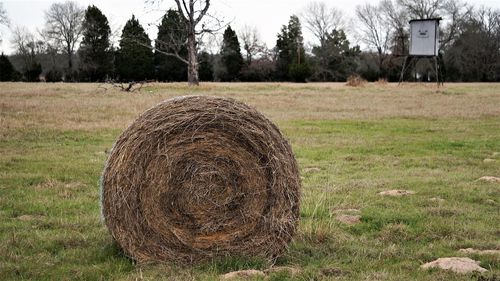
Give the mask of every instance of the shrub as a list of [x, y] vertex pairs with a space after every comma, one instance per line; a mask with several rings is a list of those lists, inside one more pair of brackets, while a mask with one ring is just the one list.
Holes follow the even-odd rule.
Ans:
[[46, 82], [61, 82], [63, 77], [63, 73], [59, 70], [55, 68], [52, 68], [51, 70], [46, 73], [45, 78]]
[[367, 82], [366, 80], [359, 75], [357, 74], [355, 74], [348, 77], [346, 85], [348, 86], [355, 87], [364, 87]]
[[311, 75], [311, 71], [308, 64], [291, 64], [289, 67], [289, 75], [290, 79], [294, 82], [306, 82], [306, 79]]

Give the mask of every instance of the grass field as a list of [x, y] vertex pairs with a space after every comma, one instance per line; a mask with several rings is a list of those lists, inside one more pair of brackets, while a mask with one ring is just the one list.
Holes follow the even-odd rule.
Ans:
[[[204, 84], [196, 89], [180, 84], [154, 84], [144, 87], [141, 92], [129, 94], [95, 84], [37, 84], [3, 83], [0, 87], [0, 280], [217, 280], [220, 274], [239, 269], [266, 269], [269, 265], [259, 260], [226, 259], [188, 268], [165, 265], [136, 265], [122, 254], [101, 222], [99, 200], [99, 180], [108, 152], [121, 131], [142, 112], [160, 101], [174, 96], [197, 94], [231, 97], [254, 106], [277, 124], [291, 143], [301, 168], [303, 191], [299, 231], [287, 254], [277, 260], [277, 264], [301, 269], [300, 274], [274, 273], [269, 275], [269, 280], [461, 280], [500, 280], [500, 257], [496, 255], [465, 254], [458, 251], [462, 248], [500, 249], [500, 184], [477, 181], [482, 176], [500, 176], [500, 84], [449, 84], [439, 90], [433, 85], [370, 84], [361, 88], [352, 88], [339, 84]], [[479, 261], [488, 273], [462, 275], [440, 270], [423, 271], [418, 266], [435, 259], [450, 256], [467, 256]], [[360, 223], [351, 225], [340, 222], [336, 217], [339, 212], [356, 212], [361, 216]], [[391, 189], [411, 190], [416, 194], [400, 197], [385, 197], [377, 193]]]

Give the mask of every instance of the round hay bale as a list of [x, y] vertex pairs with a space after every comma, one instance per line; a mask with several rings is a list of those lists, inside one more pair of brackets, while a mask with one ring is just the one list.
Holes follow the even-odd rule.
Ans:
[[285, 250], [296, 229], [299, 213], [300, 183], [298, 167], [290, 146], [275, 125], [254, 109], [240, 102], [230, 99], [211, 97], [192, 96], [170, 99], [146, 111], [123, 132], [113, 147], [102, 176], [102, 211], [105, 222], [112, 235], [127, 255], [139, 262], [164, 262], [193, 263], [223, 256], [237, 256], [274, 258]]

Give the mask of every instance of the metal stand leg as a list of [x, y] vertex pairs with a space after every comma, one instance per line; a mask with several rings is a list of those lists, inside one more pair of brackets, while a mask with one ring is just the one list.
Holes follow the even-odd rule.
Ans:
[[434, 57], [435, 65], [435, 71], [437, 83], [438, 89], [440, 85], [439, 74], [439, 68], [438, 57]]
[[406, 56], [404, 60], [404, 61], [401, 73], [400, 75], [400, 79], [398, 85], [402, 83], [404, 80], [404, 75], [406, 71], [407, 63], [407, 62], [409, 58], [409, 56]]

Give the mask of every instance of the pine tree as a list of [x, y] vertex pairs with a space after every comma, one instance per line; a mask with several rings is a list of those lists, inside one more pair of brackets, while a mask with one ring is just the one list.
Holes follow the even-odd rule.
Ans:
[[111, 45], [110, 40], [111, 30], [107, 19], [97, 7], [93, 6], [89, 6], [86, 11], [83, 26], [83, 39], [81, 43], [79, 52], [81, 60], [81, 74], [84, 80], [91, 81], [103, 81], [106, 77], [106, 76], [111, 74], [113, 66], [113, 54], [111, 50]]
[[198, 55], [199, 63], [199, 77], [200, 81], [213, 81], [213, 58], [208, 52], [204, 51], [203, 51]]
[[135, 16], [132, 17], [125, 25], [122, 32], [122, 36], [120, 42], [120, 48], [118, 51], [116, 61], [116, 71], [121, 81], [140, 81], [153, 78], [153, 64], [154, 56], [150, 46], [151, 46], [151, 41]]
[[241, 53], [240, 45], [235, 31], [229, 25], [225, 31], [223, 37], [223, 42], [220, 54], [221, 56], [221, 62], [225, 70], [222, 80], [229, 81], [233, 81], [238, 79], [239, 75], [244, 63]]
[[158, 27], [158, 32], [157, 39], [155, 43], [155, 50], [154, 58], [156, 78], [160, 81], [187, 81], [187, 64], [176, 57], [167, 55], [164, 53], [176, 53], [183, 58], [187, 58], [187, 47], [183, 44], [178, 44], [179, 50], [173, 50], [171, 42], [185, 42], [187, 37], [187, 33], [181, 16], [178, 11], [170, 9], [163, 18], [161, 23]]
[[306, 59], [303, 43], [303, 39], [301, 25], [299, 18], [295, 15], [291, 15], [288, 26], [283, 25], [281, 32], [278, 36], [276, 48], [278, 55], [276, 74], [276, 78], [279, 80], [290, 80], [298, 82], [305, 82], [306, 78], [311, 74]]
[[341, 29], [337, 30], [334, 30], [330, 33], [326, 33], [322, 45], [316, 46], [311, 50], [314, 55], [315, 68], [314, 79], [321, 81], [346, 81], [347, 78], [355, 72], [357, 65], [357, 58], [361, 52], [359, 46], [350, 47], [350, 42], [348, 41], [344, 31]]
[[10, 81], [14, 80], [15, 74], [15, 70], [12, 64], [8, 58], [9, 57], [5, 56], [3, 53], [0, 56], [0, 81]]

